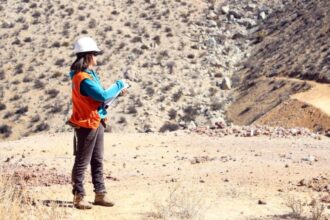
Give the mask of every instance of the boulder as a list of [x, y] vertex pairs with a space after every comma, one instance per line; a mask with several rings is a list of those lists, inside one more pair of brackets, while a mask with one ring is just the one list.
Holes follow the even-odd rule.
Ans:
[[266, 20], [267, 16], [265, 12], [264, 11], [259, 14], [259, 19], [264, 20]]
[[207, 19], [212, 20], [216, 20], [218, 17], [218, 15], [212, 11], [207, 15]]
[[229, 6], [222, 6], [221, 8], [221, 12], [224, 14], [228, 14], [230, 10]]
[[224, 77], [224, 80], [223, 78], [221, 85], [220, 83], [220, 88], [223, 90], [230, 90], [232, 87], [232, 83], [230, 78], [228, 77]]

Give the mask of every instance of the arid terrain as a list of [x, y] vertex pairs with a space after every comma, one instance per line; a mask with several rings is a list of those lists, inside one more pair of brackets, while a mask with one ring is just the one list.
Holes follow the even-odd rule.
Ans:
[[[330, 220], [330, 69], [330, 0], [149, 0], [87, 1], [0, 0], [0, 52], [0, 219], [149, 219], [292, 220]], [[83, 211], [72, 208], [71, 181], [70, 175], [73, 163], [72, 128], [65, 124], [71, 113], [71, 85], [68, 68], [74, 60], [73, 45], [78, 36], [92, 36], [104, 52], [99, 56], [97, 69], [104, 87], [108, 87], [117, 79], [124, 79], [130, 86], [128, 95], [117, 99], [109, 111], [109, 125], [105, 138], [105, 176], [109, 194], [116, 204], [113, 208], [95, 207], [91, 210]], [[93, 202], [93, 195], [90, 174], [86, 174], [87, 200]]]
[[[69, 66], [74, 61], [73, 44], [79, 36], [87, 35], [95, 38], [103, 52], [98, 58], [98, 71], [106, 88], [117, 79], [123, 78], [132, 86], [127, 97], [117, 100], [110, 112], [110, 123], [114, 132], [154, 132], [192, 128], [196, 126], [211, 126], [216, 121], [223, 120], [237, 124], [250, 124], [296, 93], [304, 91], [311, 87], [304, 79], [328, 84], [329, 71], [329, 2], [325, 0], [311, 1], [254, 1], [250, 0], [238, 1], [207, 1], [197, 0], [189, 1], [177, 0], [161, 1], [143, 0], [110, 2], [101, 0], [90, 2], [72, 1], [69, 5], [66, 0], [48, 1], [0, 1], [0, 10], [3, 15], [0, 19], [1, 28], [0, 32], [2, 57], [0, 61], [0, 115], [1, 119], [0, 134], [2, 139], [14, 139], [46, 131], [57, 132], [64, 132], [71, 129], [64, 125], [71, 112]], [[330, 128], [328, 124], [318, 130], [325, 131]], [[291, 78], [298, 78], [302, 81], [290, 82]], [[262, 97], [264, 91], [268, 91], [268, 97]], [[241, 99], [248, 93], [247, 100]], [[258, 103], [255, 109], [255, 97]], [[254, 94], [247, 90], [254, 89]], [[261, 82], [268, 83], [260, 86]]]
[[[48, 213], [65, 216], [69, 219], [209, 219], [227, 219], [231, 220], [246, 219], [254, 220], [275, 219], [309, 219], [316, 208], [324, 206], [322, 217], [330, 216], [330, 201], [321, 203], [321, 199], [328, 195], [330, 182], [329, 174], [330, 152], [329, 139], [324, 137], [319, 138], [303, 136], [280, 138], [273, 138], [268, 136], [250, 137], [211, 137], [190, 132], [178, 132], [163, 134], [106, 134], [105, 149], [105, 176], [109, 194], [116, 204], [113, 208], [94, 207], [92, 210], [84, 211], [73, 209], [70, 180], [70, 173], [73, 162], [72, 147], [72, 133], [67, 133], [55, 135], [51, 134], [25, 138], [21, 140], [0, 143], [1, 156], [0, 161], [6, 168], [1, 173], [14, 174], [15, 180], [29, 189], [36, 207], [43, 209]], [[93, 202], [92, 186], [90, 177], [87, 173], [86, 183], [87, 187], [87, 200]], [[295, 217], [291, 205], [302, 205], [301, 217]], [[6, 215], [1, 213], [2, 218], [6, 219]], [[56, 207], [52, 212], [50, 207]]]

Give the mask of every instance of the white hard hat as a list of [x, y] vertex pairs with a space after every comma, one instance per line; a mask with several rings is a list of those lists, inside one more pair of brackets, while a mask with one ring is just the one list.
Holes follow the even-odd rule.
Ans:
[[74, 46], [74, 52], [75, 54], [87, 52], [101, 52], [101, 51], [98, 47], [96, 43], [92, 38], [88, 37], [82, 37], [78, 39]]

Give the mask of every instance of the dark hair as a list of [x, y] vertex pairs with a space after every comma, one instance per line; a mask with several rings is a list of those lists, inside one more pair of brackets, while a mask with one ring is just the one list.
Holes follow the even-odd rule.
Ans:
[[85, 70], [89, 65], [92, 60], [93, 52], [89, 52], [85, 53], [78, 53], [77, 56], [76, 60], [72, 63], [71, 68], [72, 71], [79, 72]]

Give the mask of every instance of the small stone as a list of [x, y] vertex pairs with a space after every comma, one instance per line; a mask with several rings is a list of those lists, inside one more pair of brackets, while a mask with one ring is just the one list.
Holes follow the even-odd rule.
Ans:
[[321, 202], [328, 203], [330, 203], [330, 195], [326, 195], [328, 196], [325, 196], [321, 198]]
[[217, 17], [217, 13], [216, 15], [212, 10], [207, 16], [207, 19], [212, 20], [213, 20], [217, 19], [218, 15]]
[[298, 186], [306, 186], [307, 184], [307, 183], [306, 179], [303, 179], [298, 182]]
[[217, 27], [217, 22], [212, 20], [209, 20], [208, 23], [208, 27]]
[[259, 200], [258, 201], [258, 205], [266, 205], [267, 203], [265, 201]]
[[228, 14], [230, 10], [229, 6], [223, 6], [222, 5], [221, 10], [223, 14]]
[[224, 78], [221, 84], [220, 83], [220, 88], [224, 90], [230, 90], [232, 87], [232, 83], [229, 77], [224, 77]]
[[266, 13], [264, 11], [260, 13], [259, 16], [260, 19], [265, 20], [267, 17]]

